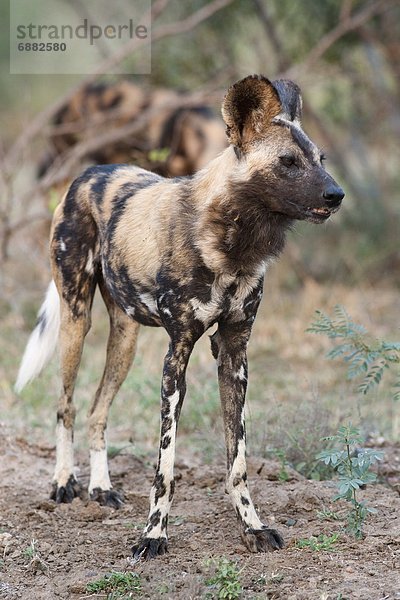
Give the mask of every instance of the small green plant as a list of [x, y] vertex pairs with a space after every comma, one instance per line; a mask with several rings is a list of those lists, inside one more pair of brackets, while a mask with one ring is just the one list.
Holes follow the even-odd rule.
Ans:
[[38, 544], [37, 540], [33, 538], [30, 543], [28, 547], [23, 550], [23, 556], [29, 561], [27, 567], [29, 569], [35, 571], [45, 571], [48, 569], [48, 565], [45, 561], [41, 556], [38, 550], [37, 545]]
[[267, 585], [269, 583], [273, 584], [280, 583], [284, 580], [284, 576], [282, 573], [273, 571], [270, 575], [262, 573], [255, 581], [255, 585], [263, 587]]
[[337, 512], [325, 508], [317, 512], [317, 517], [322, 520], [327, 520], [329, 521], [334, 520], [338, 520], [339, 516]]
[[184, 517], [180, 516], [171, 516], [168, 522], [169, 522], [169, 525], [172, 525], [179, 526], [185, 523], [185, 521]]
[[128, 448], [133, 449], [134, 445], [130, 443], [129, 444], [125, 444], [121, 446], [117, 446], [109, 445], [107, 448], [107, 455], [109, 459], [112, 459], [123, 453]]
[[289, 480], [289, 474], [286, 467], [289, 465], [286, 455], [285, 449], [272, 448], [271, 450], [267, 450], [265, 454], [270, 454], [278, 459], [280, 463], [280, 470], [278, 476], [278, 480], [284, 482]]
[[30, 560], [34, 558], [37, 553], [37, 540], [33, 539], [32, 539], [29, 546], [25, 548], [23, 552], [24, 556]]
[[333, 500], [343, 499], [351, 503], [352, 507], [348, 515], [348, 523], [347, 530], [360, 540], [363, 536], [363, 525], [368, 513], [376, 513], [375, 509], [367, 507], [365, 503], [359, 501], [359, 491], [361, 487], [376, 480], [376, 476], [369, 468], [383, 457], [383, 453], [372, 449], [357, 448], [364, 442], [358, 429], [350, 425], [340, 427], [336, 435], [327, 437], [327, 440], [335, 442], [340, 447], [323, 451], [318, 454], [317, 458], [326, 464], [330, 464], [339, 473], [338, 493]]
[[154, 149], [149, 151], [148, 154], [148, 159], [152, 162], [162, 162], [166, 161], [171, 151], [170, 148], [162, 148], [158, 149]]
[[131, 595], [127, 597], [132, 597], [132, 593], [139, 593], [141, 590], [141, 583], [139, 575], [131, 572], [120, 572], [114, 571], [102, 577], [95, 581], [91, 582], [86, 585], [86, 592], [90, 594], [98, 594], [100, 593], [107, 594], [107, 600], [113, 600], [119, 598], [128, 593]]
[[331, 419], [331, 414], [322, 408], [318, 400], [314, 397], [311, 403], [307, 402], [296, 405], [276, 408], [276, 412], [272, 417], [273, 426], [268, 434], [268, 446], [261, 442], [261, 450], [264, 457], [268, 458], [272, 457], [278, 459], [280, 466], [278, 473], [278, 480], [284, 482], [290, 478], [290, 467], [309, 479], [318, 480], [331, 479], [334, 474], [334, 470], [314, 458], [318, 452], [325, 448], [321, 441], [322, 437], [329, 435], [332, 430]]
[[320, 550], [330, 551], [334, 550], [334, 546], [337, 541], [339, 537], [339, 533], [335, 533], [330, 536], [321, 533], [318, 537], [312, 536], [310, 538], [306, 538], [300, 539], [296, 541], [296, 547], [300, 549], [309, 548], [313, 551], [322, 551]]
[[[367, 394], [374, 386], [379, 385], [386, 371], [394, 365], [400, 365], [400, 342], [388, 342], [372, 337], [363, 326], [353, 321], [343, 306], [337, 305], [334, 309], [334, 315], [331, 317], [318, 310], [314, 321], [306, 331], [311, 333], [327, 335], [331, 339], [344, 340], [328, 353], [328, 358], [333, 359], [342, 357], [348, 365], [348, 378], [353, 379], [362, 375], [364, 376], [358, 387], [358, 391], [363, 394]], [[400, 400], [400, 373], [396, 378], [393, 395], [394, 400]]]
[[215, 598], [219, 600], [235, 600], [241, 597], [242, 592], [242, 588], [239, 577], [240, 575], [240, 571], [235, 563], [225, 558], [221, 558], [217, 561], [213, 560], [207, 561], [207, 566], [213, 565], [215, 568], [215, 572], [213, 576], [207, 580], [206, 584], [209, 586], [213, 586], [214, 590], [212, 592], [208, 592], [206, 596], [208, 599]]

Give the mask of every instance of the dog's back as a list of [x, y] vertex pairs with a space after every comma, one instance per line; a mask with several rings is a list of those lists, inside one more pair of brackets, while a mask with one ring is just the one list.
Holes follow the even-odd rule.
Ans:
[[54, 216], [51, 238], [51, 254], [54, 274], [57, 281], [60, 277], [64, 297], [74, 305], [77, 314], [83, 311], [78, 298], [102, 279], [115, 302], [129, 315], [145, 325], [160, 325], [155, 304], [156, 276], [166, 255], [175, 246], [182, 246], [189, 238], [189, 230], [182, 221], [182, 210], [186, 211], [187, 222], [191, 219], [195, 209], [189, 207], [183, 192], [186, 183], [181, 180], [169, 180], [139, 168], [125, 165], [106, 165], [90, 168], [74, 181]]

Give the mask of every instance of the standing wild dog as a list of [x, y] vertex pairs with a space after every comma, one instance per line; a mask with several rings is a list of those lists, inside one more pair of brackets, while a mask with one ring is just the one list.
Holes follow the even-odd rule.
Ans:
[[54, 282], [49, 289], [24, 356], [17, 383], [17, 390], [36, 376], [53, 351], [59, 334], [62, 386], [57, 415], [57, 455], [52, 497], [58, 502], [70, 502], [80, 490], [74, 475], [73, 442], [74, 406], [72, 397], [85, 336], [89, 329], [92, 300], [97, 284], [107, 307], [111, 326], [104, 374], [89, 411], [90, 476], [89, 491], [91, 499], [117, 508], [122, 502], [110, 483], [107, 461], [106, 440], [107, 415], [112, 401], [126, 376], [134, 356], [139, 325], [163, 326], [171, 337], [162, 377], [161, 432], [158, 465], [150, 496], [150, 510], [145, 530], [133, 550], [134, 556], [153, 557], [166, 552], [168, 516], [174, 492], [174, 462], [176, 431], [186, 388], [185, 373], [194, 344], [211, 325], [219, 326], [211, 337], [211, 349], [217, 365], [227, 451], [227, 487], [238, 518], [243, 543], [253, 552], [281, 548], [284, 542], [278, 532], [265, 526], [257, 515], [249, 492], [246, 475], [244, 406], [247, 381], [246, 349], [262, 294], [265, 268], [283, 249], [286, 232], [295, 219], [321, 223], [338, 210], [344, 193], [323, 167], [321, 153], [300, 126], [301, 100], [299, 88], [289, 80], [271, 81], [262, 76], [249, 76], [230, 87], [221, 106], [231, 146], [205, 168], [190, 178], [169, 180], [126, 164], [91, 167], [75, 180], [55, 213], [50, 243]]

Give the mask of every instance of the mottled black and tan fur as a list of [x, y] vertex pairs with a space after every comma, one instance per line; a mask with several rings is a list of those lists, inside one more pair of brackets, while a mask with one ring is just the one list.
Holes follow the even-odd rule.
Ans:
[[[72, 436], [75, 413], [73, 392], [85, 336], [90, 327], [91, 303], [97, 285], [109, 311], [111, 327], [104, 373], [89, 412], [89, 437], [91, 460], [90, 495], [94, 499], [117, 507], [122, 502], [109, 481], [106, 452], [106, 428], [109, 408], [133, 361], [139, 325], [163, 326], [171, 337], [162, 377], [161, 433], [158, 465], [150, 497], [150, 511], [144, 533], [133, 549], [134, 556], [152, 557], [167, 551], [167, 522], [174, 491], [174, 462], [176, 431], [186, 388], [185, 379], [187, 364], [196, 341], [213, 325], [217, 326], [211, 337], [212, 353], [217, 362], [227, 453], [227, 488], [234, 506], [244, 543], [253, 552], [282, 548], [281, 534], [263, 524], [256, 512], [249, 492], [246, 473], [244, 405], [247, 382], [247, 346], [261, 297], [266, 266], [284, 249], [285, 233], [295, 219], [323, 223], [339, 206], [344, 194], [323, 167], [321, 153], [300, 127], [301, 98], [298, 87], [290, 81], [270, 81], [261, 76], [250, 76], [230, 87], [222, 106], [230, 147], [194, 177], [169, 180], [138, 168], [122, 165], [99, 166], [88, 169], [75, 181], [55, 213], [51, 237], [51, 254], [54, 282], [40, 315], [37, 337], [49, 329], [51, 307], [60, 301], [60, 335], [62, 390], [57, 416], [57, 458], [53, 497], [59, 502], [70, 502], [78, 490], [73, 468]], [[29, 352], [22, 364], [18, 388], [35, 375], [38, 368], [29, 367]]]
[[[131, 81], [123, 79], [115, 82], [104, 82], [86, 85], [74, 94], [71, 98], [54, 116], [52, 133], [49, 139], [50, 149], [38, 164], [38, 175], [42, 177], [57, 159], [80, 142], [87, 141], [116, 127], [123, 128], [139, 121], [145, 111], [149, 111], [153, 114], [134, 135], [128, 135], [117, 141], [109, 141], [82, 157], [85, 162], [99, 164], [123, 162], [130, 163], [140, 161], [141, 166], [147, 166], [165, 176], [179, 176], [192, 174], [203, 167], [220, 152], [226, 148], [226, 138], [222, 120], [215, 115], [209, 106], [201, 104], [185, 106], [186, 95], [174, 90], [160, 88], [146, 89], [135, 84]], [[159, 161], [150, 160], [150, 152], [157, 149], [168, 151], [166, 157]]]

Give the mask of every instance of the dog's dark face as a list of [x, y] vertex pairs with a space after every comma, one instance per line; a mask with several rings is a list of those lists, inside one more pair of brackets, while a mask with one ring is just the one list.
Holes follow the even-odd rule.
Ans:
[[253, 187], [254, 193], [270, 212], [282, 214], [292, 219], [307, 220], [316, 223], [321, 223], [338, 210], [345, 193], [323, 167], [324, 156], [317, 147], [302, 130], [300, 122], [301, 110], [301, 97], [299, 88], [292, 82], [281, 80], [272, 83], [260, 76], [252, 76], [240, 81], [230, 88], [224, 100], [222, 111], [227, 127], [228, 138], [235, 148], [240, 161], [242, 161], [249, 185]]

